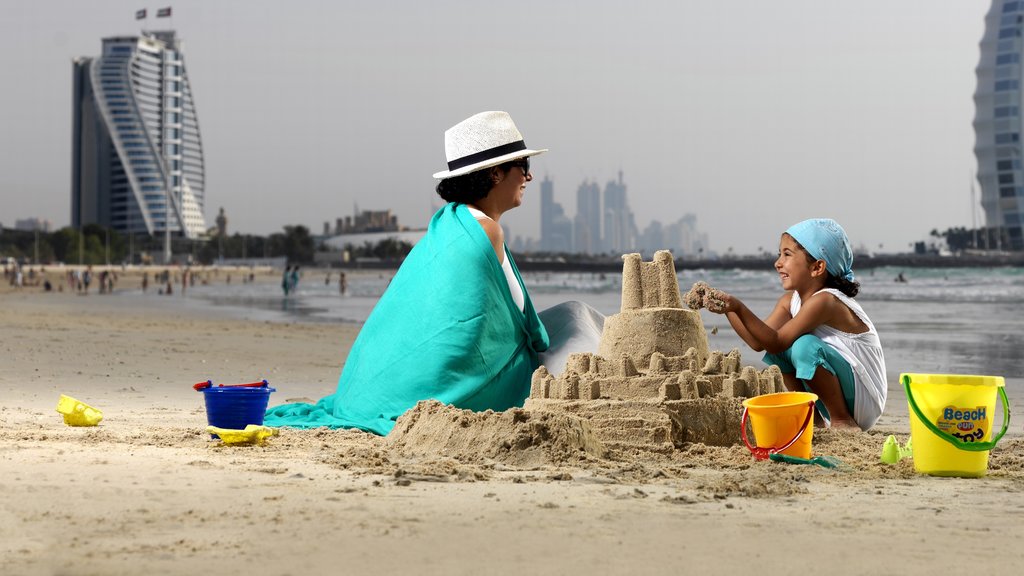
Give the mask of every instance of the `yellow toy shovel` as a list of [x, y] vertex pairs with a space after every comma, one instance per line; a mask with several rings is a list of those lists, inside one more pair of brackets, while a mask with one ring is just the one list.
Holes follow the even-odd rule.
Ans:
[[206, 430], [208, 433], [217, 435], [222, 442], [227, 445], [263, 445], [268, 437], [274, 436], [278, 434], [278, 429], [254, 424], [248, 424], [244, 430], [219, 428], [214, 426], [208, 426]]

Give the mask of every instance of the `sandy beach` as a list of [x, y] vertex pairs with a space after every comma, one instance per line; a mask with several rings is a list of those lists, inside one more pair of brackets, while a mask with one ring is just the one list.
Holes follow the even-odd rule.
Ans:
[[[672, 453], [564, 453], [538, 442], [514, 457], [496, 457], [487, 445], [426, 451], [421, 444], [352, 431], [285, 430], [262, 446], [230, 447], [209, 439], [203, 397], [191, 385], [206, 379], [231, 384], [265, 378], [276, 388], [271, 404], [333, 393], [341, 366], [359, 327], [348, 324], [297, 324], [241, 321], [166, 302], [151, 309], [111, 296], [5, 290], [0, 295], [0, 470], [0, 549], [4, 574], [300, 574], [404, 571], [416, 574], [570, 574], [755, 573], [926, 574], [963, 568], [1006, 575], [1024, 569], [1024, 435], [1019, 420], [992, 453], [986, 478], [937, 478], [917, 474], [908, 459], [891, 466], [878, 461], [883, 439], [891, 433], [906, 441], [910, 430], [905, 399], [892, 373], [886, 414], [870, 434], [815, 430], [814, 453], [836, 456], [849, 466], [843, 470], [754, 461], [746, 448], [691, 444]], [[68, 428], [54, 408], [63, 393], [102, 409], [104, 418], [98, 427]], [[1024, 398], [1010, 396], [1015, 414], [1021, 414]]]

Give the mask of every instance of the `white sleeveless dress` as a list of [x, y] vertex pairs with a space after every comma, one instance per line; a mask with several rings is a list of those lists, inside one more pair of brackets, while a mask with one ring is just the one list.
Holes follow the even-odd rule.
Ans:
[[[871, 428], [881, 415], [884, 409], [887, 397], [886, 367], [878, 334], [873, 324], [858, 302], [835, 289], [827, 288], [820, 291], [830, 293], [852, 310], [863, 323], [868, 327], [868, 331], [858, 334], [847, 333], [823, 324], [813, 330], [812, 334], [835, 349], [851, 366], [855, 381], [854, 418], [863, 430]], [[798, 293], [794, 292], [791, 300], [790, 313], [794, 318], [799, 311], [802, 303]]]

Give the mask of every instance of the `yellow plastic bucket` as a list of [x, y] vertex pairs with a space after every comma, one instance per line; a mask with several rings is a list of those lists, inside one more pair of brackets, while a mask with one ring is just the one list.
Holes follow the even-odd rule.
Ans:
[[[899, 378], [906, 392], [910, 415], [914, 465], [917, 472], [938, 476], [980, 477], [986, 475], [989, 452], [1007, 431], [1010, 417], [1008, 400], [1004, 390], [1004, 378], [995, 376], [923, 374], [903, 373]], [[1001, 432], [992, 440], [992, 430], [995, 423], [996, 393], [1001, 397], [1004, 414]]]
[[[758, 396], [743, 401], [744, 411], [741, 423], [741, 435], [744, 442], [757, 459], [766, 459], [774, 452], [805, 459], [811, 458], [812, 447], [814, 402], [819, 398], [816, 394], [805, 392], [783, 392]], [[757, 447], [751, 445], [746, 435], [746, 423], [749, 418]]]

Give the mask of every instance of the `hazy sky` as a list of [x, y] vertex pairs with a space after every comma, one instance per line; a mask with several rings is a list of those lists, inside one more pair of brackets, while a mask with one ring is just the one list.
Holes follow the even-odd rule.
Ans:
[[[819, 0], [521, 1], [500, 3], [445, 0], [416, 1], [200, 0], [147, 4], [141, 0], [12, 0], [0, 12], [0, 223], [12, 227], [16, 218], [43, 217], [62, 227], [70, 222], [71, 58], [99, 55], [104, 36], [137, 34], [141, 28], [175, 28], [183, 39], [186, 65], [195, 96], [207, 168], [206, 216], [209, 225], [223, 205], [232, 231], [266, 234], [296, 222], [320, 233], [324, 222], [360, 209], [393, 209], [405, 226], [423, 226], [438, 203], [431, 174], [444, 168], [443, 131], [475, 111], [508, 110], [531, 146], [552, 149], [536, 159], [524, 206], [502, 219], [513, 235], [539, 236], [539, 181], [547, 174], [555, 181], [555, 198], [574, 216], [576, 189], [585, 178], [604, 183], [622, 169], [639, 229], [655, 218], [667, 224], [692, 211], [714, 250], [748, 253], [777, 247], [779, 233], [796, 220], [826, 215], [841, 221], [855, 245], [896, 252], [938, 228], [972, 225], [970, 179], [975, 169], [973, 128], [975, 74], [988, 0]], [[171, 19], [153, 19], [157, 7], [173, 6]], [[134, 21], [134, 11], [147, 7], [150, 20]]]

